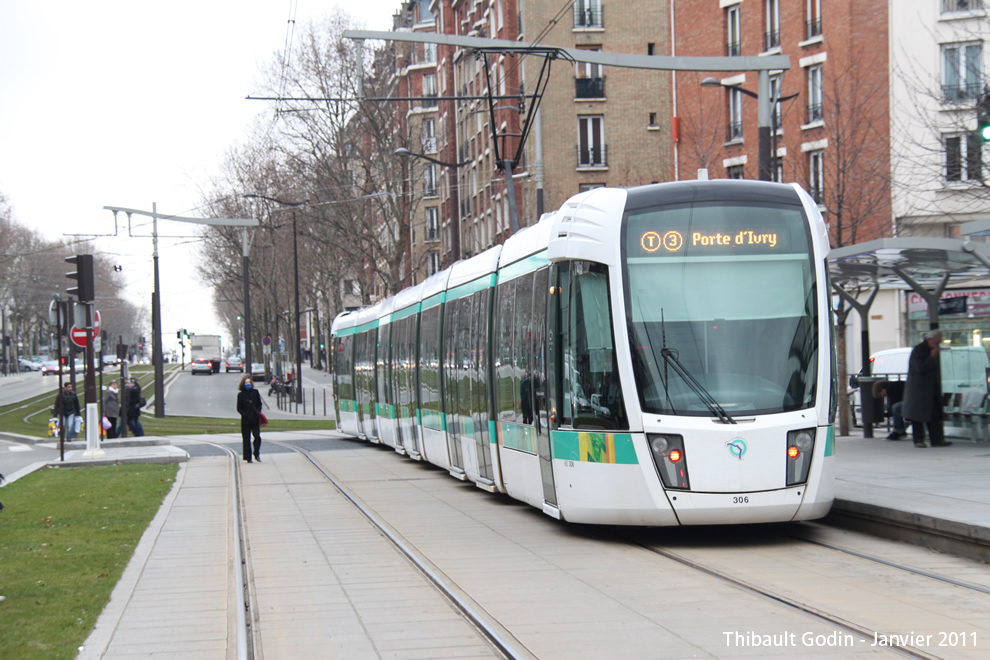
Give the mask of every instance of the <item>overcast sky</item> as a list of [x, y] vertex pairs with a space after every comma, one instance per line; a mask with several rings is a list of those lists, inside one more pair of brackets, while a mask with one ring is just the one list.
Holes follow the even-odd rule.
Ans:
[[[0, 186], [20, 223], [39, 230], [46, 238], [71, 240], [68, 234], [114, 234], [114, 217], [104, 206], [121, 206], [150, 212], [155, 201], [159, 213], [192, 216], [210, 177], [217, 173], [226, 151], [244, 141], [256, 116], [271, 117], [271, 104], [244, 99], [260, 90], [261, 72], [285, 46], [290, 16], [300, 28], [338, 5], [368, 29], [388, 30], [400, 0], [365, 0], [346, 2], [319, 0], [176, 0], [162, 5], [132, 0], [51, 0], [44, 2], [0, 0]], [[211, 292], [200, 284], [194, 262], [204, 257], [195, 238], [162, 239], [159, 248], [164, 347], [172, 348], [178, 327], [197, 333], [224, 334], [213, 312]], [[130, 300], [149, 309], [153, 278], [150, 218], [134, 216], [133, 238], [128, 238], [127, 216], [118, 217], [117, 236], [98, 239], [95, 249], [123, 267]], [[190, 234], [188, 225], [160, 221], [159, 236]]]

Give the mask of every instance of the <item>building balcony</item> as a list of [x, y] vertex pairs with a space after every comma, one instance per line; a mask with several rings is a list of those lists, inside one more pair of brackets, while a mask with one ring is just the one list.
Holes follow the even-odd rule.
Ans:
[[726, 56], [730, 57], [741, 56], [741, 45], [739, 41], [735, 41], [726, 44]]
[[809, 104], [807, 107], [807, 119], [806, 124], [810, 124], [815, 122], [819, 122], [823, 120], [823, 107], [821, 103]]
[[727, 137], [726, 141], [730, 142], [743, 139], [743, 133], [742, 122], [730, 122], [727, 127]]
[[764, 33], [765, 41], [765, 51], [768, 51], [772, 49], [780, 46], [780, 30], [776, 31], [769, 31]]
[[942, 102], [947, 104], [954, 103], [964, 103], [977, 100], [980, 98], [982, 90], [980, 84], [964, 84], [946, 85], [942, 85]]
[[575, 28], [603, 28], [603, 7], [590, 8], [586, 8], [575, 6], [574, 13], [574, 24]]
[[806, 39], [810, 39], [814, 37], [822, 35], [822, 28], [821, 19], [809, 21], [806, 22]]
[[591, 146], [580, 144], [576, 146], [577, 156], [577, 168], [603, 168], [607, 167], [607, 145]]
[[575, 97], [579, 99], [605, 98], [605, 93], [604, 88], [605, 80], [604, 76], [599, 78], [575, 78]]

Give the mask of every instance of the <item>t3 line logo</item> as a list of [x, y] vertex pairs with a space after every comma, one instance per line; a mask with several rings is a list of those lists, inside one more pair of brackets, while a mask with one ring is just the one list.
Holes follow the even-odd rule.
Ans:
[[731, 454], [741, 461], [747, 450], [747, 444], [741, 438], [737, 438], [730, 441], [726, 442], [726, 446], [728, 447]]

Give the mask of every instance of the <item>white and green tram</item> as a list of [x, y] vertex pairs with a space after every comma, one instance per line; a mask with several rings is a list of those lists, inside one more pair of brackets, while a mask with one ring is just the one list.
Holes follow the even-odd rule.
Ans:
[[753, 181], [720, 180], [667, 183], [627, 189], [599, 188], [580, 194], [505, 242], [371, 307], [338, 316], [332, 327], [335, 409], [340, 430], [438, 466], [489, 491], [505, 493], [563, 521], [631, 525], [720, 524], [804, 520], [825, 516], [833, 500], [836, 387], [827, 264], [828, 237], [815, 201], [797, 186]]

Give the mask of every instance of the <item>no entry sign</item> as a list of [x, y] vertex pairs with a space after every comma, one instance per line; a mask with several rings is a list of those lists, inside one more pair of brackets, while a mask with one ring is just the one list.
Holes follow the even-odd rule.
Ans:
[[[70, 330], [70, 338], [73, 344], [81, 348], [86, 348], [86, 329], [72, 326]], [[100, 336], [100, 315], [99, 311], [94, 311], [94, 319], [93, 338]]]

